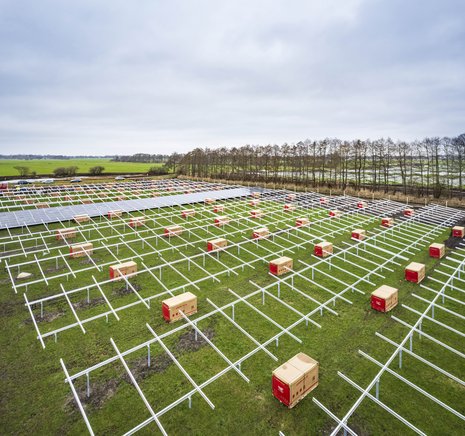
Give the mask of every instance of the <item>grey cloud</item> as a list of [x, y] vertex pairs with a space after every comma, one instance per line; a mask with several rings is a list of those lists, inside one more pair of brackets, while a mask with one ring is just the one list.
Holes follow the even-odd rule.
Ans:
[[89, 1], [74, 2], [46, 1], [3, 2], [0, 11], [0, 141], [2, 152], [66, 152], [112, 153], [145, 152], [184, 151], [193, 146], [240, 145], [247, 143], [289, 142], [311, 137], [339, 136], [343, 138], [387, 136], [410, 139], [427, 135], [453, 135], [462, 131], [465, 117], [464, 3], [457, 1], [387, 1], [376, 0], [192, 2], [186, 1]]

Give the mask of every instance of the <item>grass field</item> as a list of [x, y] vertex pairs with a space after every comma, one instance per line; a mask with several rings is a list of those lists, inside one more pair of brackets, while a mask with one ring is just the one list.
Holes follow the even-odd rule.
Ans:
[[19, 175], [18, 171], [13, 167], [18, 166], [28, 166], [31, 172], [35, 171], [37, 175], [53, 175], [53, 170], [59, 167], [63, 167], [78, 166], [78, 174], [87, 174], [90, 168], [97, 166], [102, 166], [105, 168], [104, 173], [120, 173], [124, 174], [137, 173], [144, 173], [148, 171], [151, 166], [160, 166], [163, 164], [152, 163], [114, 162], [109, 159], [96, 158], [94, 159], [73, 159], [55, 160], [51, 159], [23, 160], [0, 160], [0, 176], [15, 176]]
[[[231, 370], [203, 390], [217, 407], [212, 411], [198, 394], [193, 395], [191, 410], [185, 401], [160, 418], [169, 435], [189, 434], [276, 435], [281, 431], [288, 435], [326, 434], [333, 426], [333, 421], [310, 400], [313, 395], [341, 417], [359, 394], [336, 374], [340, 370], [364, 387], [379, 369], [356, 353], [360, 348], [384, 363], [393, 349], [374, 335], [377, 331], [399, 342], [407, 330], [387, 315], [371, 310], [368, 299], [374, 285], [362, 282], [357, 286], [365, 295], [350, 291], [344, 295], [354, 304], [338, 301], [333, 308], [339, 316], [326, 313], [312, 317], [322, 327], [299, 325], [291, 331], [302, 340], [300, 344], [287, 335], [281, 336], [278, 348], [273, 341], [267, 348], [279, 358], [278, 364], [261, 351], [242, 364], [241, 369], [251, 380], [247, 383]], [[160, 312], [161, 297], [154, 298], [149, 309], [140, 304], [120, 312], [120, 322], [110, 315], [107, 323], [104, 317], [85, 324], [86, 334], [74, 327], [46, 340], [46, 349], [42, 350], [20, 292], [14, 295], [6, 273], [2, 270], [0, 279], [4, 286], [0, 296], [1, 376], [0, 428], [3, 434], [29, 434], [32, 427], [35, 434], [85, 434], [86, 426], [74, 403], [59, 362], [62, 357], [71, 375], [114, 355], [110, 341], [112, 337], [122, 352], [153, 337], [144, 324], [148, 324], [160, 335], [175, 327], [164, 322]], [[157, 250], [163, 250], [163, 257], [151, 254], [152, 248], [137, 243], [137, 253], [148, 267], [197, 255], [205, 249], [205, 240], [225, 236], [233, 244], [249, 238], [251, 229], [266, 224], [272, 232], [294, 225], [302, 211], [282, 213], [282, 204], [270, 202], [265, 208], [270, 213], [256, 224], [246, 221], [235, 222], [232, 227], [201, 229], [215, 217], [210, 206], [196, 205], [197, 217], [187, 222], [179, 217], [182, 208], [174, 208], [170, 214], [157, 214], [156, 221], [148, 223], [147, 236], [160, 234], [164, 226], [178, 223], [193, 231], [188, 244], [175, 238], [158, 241]], [[75, 382], [96, 434], [122, 434], [150, 416], [119, 361], [91, 373], [91, 397], [85, 400], [85, 376]], [[220, 284], [208, 279], [186, 288], [199, 297], [199, 312], [194, 319], [213, 310], [207, 298], [219, 306], [235, 300], [228, 289], [244, 296], [256, 289], [250, 281], [264, 287], [276, 281], [268, 275], [268, 262], [256, 262], [256, 255], [272, 258], [281, 254], [271, 239], [245, 245], [250, 251], [233, 252], [242, 262], [222, 252], [218, 258], [239, 275], [222, 274]], [[151, 406], [158, 411], [191, 389], [190, 384], [158, 345], [151, 345], [152, 366], [147, 368], [147, 348], [125, 356]], [[381, 399], [430, 435], [463, 435], [463, 422], [387, 374], [381, 381]], [[320, 361], [320, 386], [291, 411], [282, 405], [271, 395], [271, 371], [301, 350]], [[205, 342], [194, 343], [192, 335], [182, 331], [163, 340], [199, 385], [227, 365]], [[421, 384], [439, 398], [465, 413], [464, 389], [412, 358], [404, 356], [402, 375]], [[199, 322], [199, 327], [234, 362], [256, 346], [220, 314]], [[358, 434], [408, 434], [408, 428], [366, 399], [349, 423]], [[29, 300], [60, 292], [60, 280], [67, 291], [93, 283], [92, 274], [98, 280], [108, 279], [108, 267], [100, 271], [92, 269], [65, 280], [50, 279], [47, 287], [44, 283], [29, 286], [27, 292]], [[237, 304], [234, 319], [261, 343], [277, 333], [279, 329], [244, 305]], [[303, 241], [293, 232], [278, 240], [285, 248], [283, 254], [293, 258], [296, 272], [305, 269], [300, 260], [314, 265], [318, 260], [311, 256], [313, 242], [324, 238], [299, 235], [309, 239], [299, 248], [294, 248]], [[370, 276], [377, 285], [386, 284], [400, 288], [400, 301], [424, 311], [424, 305], [411, 296], [413, 291], [421, 293], [419, 286], [404, 281], [402, 267], [392, 266], [396, 271], [382, 270], [384, 277]], [[463, 379], [465, 370], [459, 359], [450, 359], [448, 352], [427, 341], [414, 339], [415, 351]], [[45, 318], [38, 323], [42, 333], [76, 322], [64, 299], [45, 305]], [[350, 240], [350, 229], [360, 227], [379, 232], [379, 221], [359, 214], [341, 220], [341, 230], [325, 238], [339, 247]], [[300, 318], [268, 296], [263, 306], [261, 293], [249, 301], [284, 327]], [[85, 305], [85, 292], [69, 295], [81, 319], [96, 315], [107, 309], [99, 299], [102, 295], [94, 288], [90, 293], [91, 305]], [[337, 293], [342, 287], [331, 278], [352, 282], [347, 273], [337, 269], [335, 263], [320, 268], [332, 277], [316, 272], [314, 277], [322, 284]], [[138, 300], [134, 294], [125, 292], [123, 284], [102, 285], [115, 308]], [[280, 298], [304, 313], [310, 312], [316, 305], [288, 287], [282, 286]], [[163, 287], [147, 273], [131, 280], [142, 297], [163, 293]], [[428, 257], [427, 246], [432, 241], [427, 239], [408, 254], [409, 260], [426, 263], [428, 276], [440, 263]], [[293, 285], [315, 299], [324, 301], [332, 296], [296, 275]], [[328, 232], [320, 221], [328, 215], [326, 210], [315, 208], [305, 213], [314, 223], [308, 231], [316, 234]], [[169, 268], [163, 268], [163, 284], [171, 289], [185, 285], [187, 280]], [[206, 277], [201, 268], [182, 262], [175, 267], [192, 281]], [[225, 202], [232, 218], [249, 214], [247, 202]], [[85, 233], [88, 238], [121, 238], [102, 222], [98, 233], [93, 230]], [[42, 267], [48, 277], [67, 270], [63, 262], [45, 261]], [[103, 249], [92, 256], [99, 264], [115, 262], [114, 257]], [[392, 313], [413, 323], [416, 316], [399, 305]], [[207, 255], [204, 267], [210, 272], [221, 272], [224, 268]], [[463, 351], [463, 338], [443, 334], [448, 344]], [[131, 258], [141, 262], [127, 246], [117, 252], [118, 259]], [[420, 236], [430, 232], [431, 226], [416, 224], [412, 228]], [[53, 252], [68, 253], [68, 248], [57, 242], [49, 244]], [[122, 229], [125, 242], [135, 241], [138, 235]], [[75, 270], [89, 266], [82, 259], [74, 259], [72, 265]], [[159, 434], [153, 422], [139, 434]], [[448, 238], [450, 232], [446, 229], [433, 240], [438, 243]], [[37, 267], [21, 268], [34, 273], [33, 278], [41, 278]], [[359, 267], [372, 268], [372, 264], [360, 257]], [[360, 269], [346, 266], [347, 270], [360, 275]], [[38, 320], [41, 308], [35, 307], [34, 312]], [[389, 249], [388, 245], [380, 241], [378, 247]], [[434, 325], [427, 325], [428, 332], [435, 331]], [[241, 262], [253, 264], [240, 269]], [[61, 226], [52, 223], [51, 231]], [[9, 263], [24, 261], [23, 257]], [[270, 291], [277, 296], [276, 287]]]

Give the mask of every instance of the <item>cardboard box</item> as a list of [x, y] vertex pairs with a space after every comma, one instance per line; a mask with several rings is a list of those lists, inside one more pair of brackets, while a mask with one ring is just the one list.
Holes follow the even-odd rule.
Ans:
[[269, 237], [270, 233], [269, 229], [266, 227], [262, 227], [264, 228], [261, 228], [253, 230], [252, 234], [252, 238], [255, 239], [265, 239]]
[[452, 236], [454, 237], [463, 238], [465, 235], [465, 227], [459, 226], [454, 226], [452, 229]]
[[181, 311], [187, 316], [197, 313], [197, 297], [190, 292], [185, 292], [185, 293], [166, 299], [162, 301], [162, 313], [163, 317], [166, 321], [170, 323], [178, 320], [182, 318]]
[[333, 254], [333, 244], [329, 242], [325, 241], [322, 242], [314, 245], [314, 255], [315, 255], [319, 257], [326, 257], [332, 254]]
[[70, 246], [70, 257], [72, 258], [87, 257], [87, 255], [92, 255], [93, 253], [93, 244], [91, 243], [84, 243], [82, 244], [75, 244]]
[[414, 209], [408, 208], [407, 208], [403, 211], [403, 215], [405, 216], [409, 216], [409, 217], [414, 215]]
[[37, 203], [36, 206], [36, 208], [48, 208], [51, 206], [47, 203]]
[[190, 216], [195, 216], [195, 209], [185, 209], [187, 210], [183, 210], [181, 214], [183, 218], [186, 218]]
[[280, 402], [290, 408], [294, 406], [314, 389], [318, 386], [319, 378], [319, 363], [304, 353], [298, 353], [297, 355], [273, 371], [272, 376], [272, 393]]
[[429, 246], [429, 253], [430, 257], [441, 259], [445, 254], [445, 246], [444, 244], [434, 243]]
[[222, 226], [228, 224], [230, 220], [227, 216], [219, 216], [215, 218], [214, 222], [217, 227]]
[[207, 251], [209, 252], [219, 250], [224, 248], [227, 247], [228, 242], [226, 239], [222, 238], [216, 238], [218, 239], [211, 240], [207, 242]]
[[363, 229], [356, 229], [352, 231], [351, 235], [352, 239], [362, 240], [365, 239], [366, 235], [366, 231]]
[[132, 261], [122, 263], [113, 265], [112, 264], [109, 268], [110, 279], [115, 279], [122, 280], [122, 276], [125, 276], [137, 272], [137, 266], [136, 262]]
[[122, 210], [110, 210], [108, 213], [108, 218], [111, 219], [117, 218], [122, 216], [123, 212]]
[[129, 226], [136, 228], [144, 225], [145, 223], [145, 218], [143, 217], [132, 217], [129, 222]]
[[76, 237], [76, 228], [72, 227], [68, 228], [60, 229], [57, 229], [56, 234], [56, 239], [59, 240], [67, 239], [71, 239]]
[[82, 214], [78, 215], [75, 215], [73, 218], [76, 223], [81, 223], [90, 221], [90, 216], [86, 214]]
[[272, 261], [270, 261], [269, 265], [269, 269], [270, 273], [271, 273], [278, 276], [285, 274], [292, 271], [293, 265], [293, 261], [291, 258], [283, 256]]
[[371, 293], [371, 307], [376, 310], [382, 312], [387, 312], [393, 309], [398, 303], [398, 289], [385, 285], [383, 285]]
[[306, 226], [310, 225], [310, 221], [309, 219], [304, 217], [305, 218], [297, 218], [296, 221], [296, 227], [299, 227]]
[[383, 217], [381, 221], [381, 226], [386, 227], [392, 227], [394, 223], [394, 219], [390, 217]]
[[415, 283], [420, 283], [425, 277], [425, 265], [420, 263], [414, 262], [412, 262], [406, 267], [405, 272], [405, 279], [408, 281]]
[[164, 236], [166, 237], [170, 237], [179, 236], [183, 233], [184, 229], [182, 226], [176, 225], [171, 225], [173, 226], [169, 226], [164, 229]]
[[88, 198], [87, 198], [85, 199], [83, 199], [82, 202], [84, 204], [90, 204], [94, 202], [90, 199]]
[[253, 218], [259, 218], [263, 216], [263, 211], [259, 209], [255, 209], [257, 210], [251, 210], [250, 212], [250, 216]]

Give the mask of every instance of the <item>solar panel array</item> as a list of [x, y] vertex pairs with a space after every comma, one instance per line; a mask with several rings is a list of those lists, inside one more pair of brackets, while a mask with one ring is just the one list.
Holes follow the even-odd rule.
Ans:
[[246, 188], [233, 188], [235, 189], [215, 190], [150, 198], [117, 201], [89, 204], [85, 204], [39, 209], [35, 209], [7, 212], [0, 213], [0, 229], [12, 228], [26, 226], [69, 220], [73, 219], [74, 215], [86, 214], [92, 217], [105, 215], [111, 210], [121, 210], [124, 212], [131, 212], [141, 210], [196, 203], [201, 202], [208, 197], [220, 200], [235, 198], [250, 195], [250, 190]]

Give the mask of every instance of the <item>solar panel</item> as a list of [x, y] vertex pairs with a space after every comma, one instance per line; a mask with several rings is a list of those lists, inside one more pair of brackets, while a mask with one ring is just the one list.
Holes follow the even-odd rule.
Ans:
[[0, 213], [0, 229], [11, 228], [63, 221], [73, 219], [74, 215], [86, 214], [92, 217], [105, 215], [111, 210], [119, 209], [125, 212], [131, 212], [145, 209], [149, 209], [203, 202], [206, 197], [222, 200], [250, 195], [250, 190], [247, 188], [236, 188], [233, 189], [205, 191], [187, 194], [181, 194], [150, 198], [97, 203], [55, 207], [43, 209], [32, 209]]

